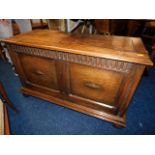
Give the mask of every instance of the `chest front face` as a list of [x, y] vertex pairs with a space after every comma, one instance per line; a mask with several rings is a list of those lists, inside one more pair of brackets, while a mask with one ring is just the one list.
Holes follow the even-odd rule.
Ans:
[[[53, 51], [22, 46], [11, 45], [10, 49], [12, 50], [12, 58], [13, 58], [21, 79], [24, 81], [23, 86], [34, 91], [38, 91], [44, 94], [46, 94], [63, 99], [70, 102], [70, 106], [80, 106], [86, 108], [93, 116], [99, 113], [101, 117], [103, 112], [109, 115], [108, 116], [119, 116], [123, 115], [126, 108], [131, 97], [131, 91], [137, 82], [137, 74], [139, 78], [144, 68], [138, 65], [121, 61], [107, 59], [87, 56], [72, 54], [63, 52]], [[92, 114], [91, 110], [95, 110]], [[65, 103], [62, 105], [66, 106]], [[79, 108], [75, 108], [76, 110]]]

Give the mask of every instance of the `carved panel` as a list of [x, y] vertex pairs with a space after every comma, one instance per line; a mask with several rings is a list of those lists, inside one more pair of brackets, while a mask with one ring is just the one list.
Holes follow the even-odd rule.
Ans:
[[58, 60], [62, 60], [72, 62], [86, 65], [103, 69], [113, 70], [114, 71], [121, 72], [125, 72], [127, 73], [131, 67], [131, 66], [129, 63], [121, 61], [116, 60], [118, 61], [102, 58], [89, 56], [83, 55], [74, 54], [65, 52], [55, 51], [44, 49], [37, 48], [25, 46], [11, 44], [7, 44], [7, 48], [11, 50], [9, 51], [13, 51], [18, 53], [22, 53], [26, 54], [39, 56], [41, 57], [50, 58]]

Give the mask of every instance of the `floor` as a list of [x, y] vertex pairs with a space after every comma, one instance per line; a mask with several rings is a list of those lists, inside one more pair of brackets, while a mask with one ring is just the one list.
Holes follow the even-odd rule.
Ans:
[[3, 83], [7, 92], [9, 97], [14, 104], [21, 112], [18, 114], [9, 109], [9, 115], [10, 121], [11, 131], [13, 135], [50, 135], [48, 134], [55, 135], [113, 135], [146, 134], [155, 134], [155, 68], [148, 69], [149, 76], [143, 76], [138, 88], [129, 107], [127, 114], [127, 127], [122, 129], [115, 128], [112, 124], [102, 120], [68, 109], [30, 96], [25, 98], [20, 92], [21, 83], [20, 82], [18, 76], [15, 76], [10, 64], [4, 62], [0, 60], [0, 79]]

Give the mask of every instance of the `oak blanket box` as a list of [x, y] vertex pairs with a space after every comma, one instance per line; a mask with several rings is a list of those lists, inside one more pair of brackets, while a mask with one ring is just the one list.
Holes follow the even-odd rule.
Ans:
[[153, 65], [144, 46], [140, 38], [116, 36], [87, 35], [69, 34], [61, 33], [63, 32], [45, 30], [38, 30], [23, 34], [22, 34], [3, 40], [7, 47], [19, 76], [22, 83], [21, 92], [26, 95], [31, 95], [69, 108], [110, 122], [119, 127], [126, 127], [126, 112], [129, 104], [141, 78], [143, 72], [146, 65]]

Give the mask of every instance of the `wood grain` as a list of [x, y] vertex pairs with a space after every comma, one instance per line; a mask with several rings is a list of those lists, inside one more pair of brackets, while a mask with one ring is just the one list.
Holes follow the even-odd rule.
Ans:
[[[89, 56], [94, 56], [98, 57], [124, 61], [131, 62], [148, 65], [152, 65], [152, 63], [149, 58], [146, 50], [143, 47], [140, 51], [136, 49], [135, 48], [136, 44], [137, 44], [142, 47], [143, 46], [143, 45], [140, 38], [127, 37], [117, 36], [106, 36], [94, 35], [96, 36], [85, 35], [71, 34], [69, 35], [62, 32], [46, 30], [37, 30], [35, 31], [18, 35], [15, 37], [8, 38], [3, 40], [4, 42], [16, 44], [21, 45], [25, 44], [24, 45], [33, 47], [46, 49], [60, 51]], [[136, 42], [137, 43], [135, 44], [132, 42]]]

